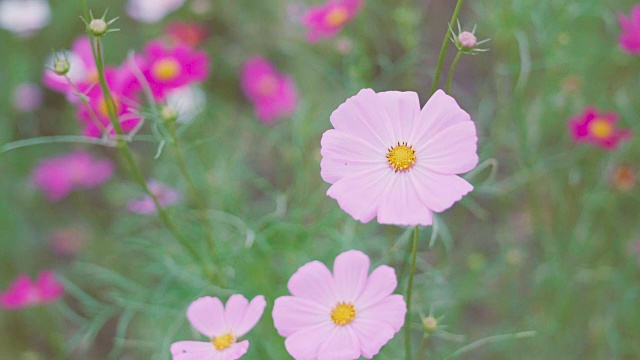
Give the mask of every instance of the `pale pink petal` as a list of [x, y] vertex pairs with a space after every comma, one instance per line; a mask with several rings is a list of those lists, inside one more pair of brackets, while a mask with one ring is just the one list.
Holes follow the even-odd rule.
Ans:
[[298, 297], [288, 296], [283, 296], [276, 299], [273, 307], [272, 316], [274, 321], [274, 325], [280, 335], [286, 337], [297, 331], [323, 323], [331, 324], [330, 316], [331, 310], [331, 306], [324, 306], [314, 301]]
[[397, 279], [395, 269], [385, 265], [381, 265], [374, 270], [368, 278], [365, 286], [359, 297], [355, 302], [356, 307], [361, 308], [365, 308], [378, 302], [387, 296], [389, 296], [397, 288]]
[[369, 257], [360, 251], [354, 250], [350, 250], [342, 253], [336, 257], [333, 270], [335, 288], [337, 296], [337, 301], [342, 302], [353, 303], [359, 296], [366, 284], [369, 271], [370, 263]]
[[432, 224], [432, 212], [420, 198], [416, 196], [416, 191], [413, 185], [414, 176], [412, 168], [409, 172], [400, 172], [393, 174], [391, 185], [381, 195], [378, 207], [378, 214], [377, 219], [380, 224], [386, 224], [404, 226], [410, 226], [421, 225], [426, 226]]
[[324, 133], [321, 140], [321, 152], [322, 156], [321, 167], [321, 175], [324, 181], [332, 184], [344, 177], [373, 167], [387, 164], [386, 155], [387, 149], [382, 147], [376, 147], [358, 137], [354, 136], [342, 131], [331, 129]]
[[441, 212], [451, 207], [455, 202], [460, 200], [465, 195], [473, 190], [473, 186], [457, 175], [448, 175], [435, 173], [420, 166], [416, 166], [410, 170], [414, 176], [410, 177], [414, 189], [414, 193], [417, 194], [421, 202], [425, 204], [427, 207], [435, 212]]
[[249, 343], [248, 339], [238, 343], [233, 344], [226, 349], [222, 351], [218, 351], [216, 360], [235, 360], [241, 358], [248, 351]]
[[366, 321], [383, 322], [390, 325], [395, 332], [399, 331], [402, 327], [404, 323], [406, 311], [406, 304], [402, 295], [391, 295], [376, 303], [365, 308], [359, 309], [356, 318], [361, 319]]
[[354, 360], [360, 358], [360, 341], [350, 326], [339, 326], [332, 333], [323, 343], [318, 350], [318, 360]]
[[[415, 121], [421, 112], [419, 99], [417, 93], [412, 92], [388, 91], [386, 92], [377, 93], [378, 100], [382, 105], [388, 114], [391, 121], [393, 139], [400, 142], [408, 141], [412, 132]], [[390, 144], [387, 146], [392, 146], [396, 144]]]
[[231, 319], [227, 318], [229, 324], [233, 330], [233, 334], [237, 337], [241, 337], [254, 327], [260, 319], [267, 304], [263, 295], [254, 297], [249, 304], [244, 308], [242, 318], [235, 318]]
[[442, 90], [438, 90], [428, 101], [417, 118], [411, 136], [409, 140], [409, 144], [418, 146], [434, 135], [448, 127], [456, 124], [470, 120], [470, 115], [460, 108], [455, 99], [447, 95]]
[[[235, 325], [241, 322], [249, 303], [247, 299], [243, 295], [235, 294], [230, 297], [227, 301], [225, 307], [225, 321], [228, 328], [223, 332], [232, 331], [236, 336], [240, 336], [235, 333]], [[216, 333], [213, 335], [217, 336], [221, 335], [221, 333]]]
[[322, 323], [315, 326], [305, 328], [290, 335], [285, 341], [285, 346], [290, 355], [296, 360], [317, 360], [319, 355], [318, 350], [322, 344], [332, 333], [336, 328], [332, 323]]
[[362, 355], [366, 358], [373, 358], [387, 342], [393, 338], [396, 332], [390, 325], [384, 322], [377, 321], [373, 321], [369, 319], [356, 318], [352, 324], [352, 328], [360, 341]]
[[225, 311], [222, 303], [218, 298], [208, 297], [209, 296], [196, 299], [189, 307], [187, 311], [187, 317], [192, 326], [201, 333], [209, 338], [225, 333], [228, 329], [225, 319]]
[[476, 127], [472, 121], [465, 121], [448, 127], [441, 131], [430, 136], [425, 136], [426, 141], [417, 148], [416, 154], [418, 161], [426, 167], [433, 171], [445, 174], [454, 174], [463, 173], [472, 170], [478, 164]]
[[394, 173], [387, 165], [382, 165], [375, 168], [346, 176], [335, 183], [328, 189], [327, 194], [328, 196], [337, 200], [340, 207], [355, 219], [364, 223], [368, 222], [376, 216], [377, 212], [377, 208], [382, 194], [393, 179]]
[[336, 299], [336, 293], [334, 287], [332, 274], [324, 264], [318, 261], [313, 261], [304, 265], [293, 274], [288, 283], [288, 288], [292, 295], [313, 301], [323, 305], [333, 306]]
[[356, 95], [348, 99], [335, 110], [331, 115], [330, 120], [336, 130], [343, 131], [370, 143], [377, 148], [386, 149], [394, 145], [398, 140], [393, 137], [393, 129], [389, 117], [374, 91], [370, 89], [363, 89]]
[[213, 344], [209, 342], [185, 341], [181, 341], [172, 344], [170, 350], [174, 360], [217, 360], [217, 352]]

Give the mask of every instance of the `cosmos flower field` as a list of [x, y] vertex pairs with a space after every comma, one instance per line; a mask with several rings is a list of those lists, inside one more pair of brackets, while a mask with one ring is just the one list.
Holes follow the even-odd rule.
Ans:
[[263, 0], [122, 0], [108, 1], [0, 0], [0, 227], [0, 359], [348, 360], [365, 359], [640, 359], [640, 102], [640, 3], [629, 0], [482, 0]]

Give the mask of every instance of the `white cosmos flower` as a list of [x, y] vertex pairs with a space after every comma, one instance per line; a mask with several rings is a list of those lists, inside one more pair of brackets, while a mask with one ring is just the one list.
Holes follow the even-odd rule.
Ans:
[[153, 23], [158, 22], [170, 13], [181, 7], [185, 2], [185, 0], [129, 0], [127, 8], [127, 12], [130, 17], [138, 21], [146, 23]]
[[28, 36], [47, 25], [50, 20], [51, 10], [49, 4], [46, 0], [0, 0], [0, 27], [17, 34], [21, 36]]
[[188, 123], [201, 113], [204, 109], [206, 101], [206, 96], [202, 88], [195, 86], [185, 86], [171, 91], [167, 96], [167, 105], [176, 110], [178, 114], [177, 122]]

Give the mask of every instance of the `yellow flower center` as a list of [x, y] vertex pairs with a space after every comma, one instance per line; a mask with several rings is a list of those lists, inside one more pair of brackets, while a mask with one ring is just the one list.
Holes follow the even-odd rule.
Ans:
[[598, 118], [589, 123], [588, 128], [590, 134], [597, 138], [602, 139], [606, 139], [610, 137], [614, 131], [613, 127], [607, 120]]
[[347, 21], [349, 17], [349, 14], [346, 8], [341, 6], [335, 8], [326, 14], [324, 21], [325, 20], [326, 25], [333, 27], [338, 27], [344, 25]]
[[176, 78], [180, 74], [181, 68], [180, 63], [176, 60], [172, 58], [164, 58], [154, 63], [151, 72], [155, 78], [161, 81], [170, 81]]
[[278, 82], [277, 78], [273, 75], [265, 75], [259, 80], [257, 88], [259, 93], [264, 96], [269, 96], [274, 94], [278, 87]]
[[398, 145], [390, 149], [386, 156], [388, 162], [391, 167], [397, 172], [401, 171], [405, 171], [411, 168], [415, 163], [417, 159], [415, 150], [405, 142], [401, 143], [399, 141]]
[[350, 323], [354, 320], [356, 316], [356, 312], [354, 306], [350, 304], [343, 303], [339, 303], [332, 311], [331, 316], [331, 320], [337, 325], [341, 326], [346, 325]]
[[[104, 97], [102, 97], [99, 102], [97, 110], [99, 115], [106, 118], [110, 117], [109, 110], [107, 103]], [[114, 99], [115, 113], [117, 114], [121, 111], [121, 106], [119, 102], [115, 97]]]
[[228, 333], [227, 333], [212, 339], [211, 343], [214, 345], [217, 350], [221, 351], [226, 349], [235, 343], [235, 338], [232, 334]]

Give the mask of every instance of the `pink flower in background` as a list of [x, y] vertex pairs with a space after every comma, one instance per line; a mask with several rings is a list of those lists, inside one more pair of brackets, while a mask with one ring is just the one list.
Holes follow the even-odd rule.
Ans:
[[44, 27], [50, 22], [51, 12], [49, 4], [46, 0], [2, 0], [0, 3], [0, 27], [21, 36], [26, 37], [33, 35], [36, 31]]
[[615, 150], [620, 142], [631, 137], [631, 131], [626, 129], [622, 130], [615, 127], [617, 122], [617, 113], [600, 113], [596, 108], [588, 107], [579, 116], [569, 119], [569, 127], [573, 137], [576, 142], [588, 143], [599, 146], [604, 149], [609, 150]]
[[19, 111], [25, 113], [32, 112], [38, 109], [42, 104], [43, 99], [43, 95], [40, 87], [35, 84], [31, 83], [23, 83], [16, 87], [13, 93], [13, 99], [14, 107]]
[[[66, 53], [70, 66], [67, 75], [75, 85], [83, 83], [93, 85], [97, 85], [98, 81], [98, 75], [93, 56], [90, 41], [87, 36], [82, 36], [75, 39], [70, 52]], [[77, 104], [79, 101], [75, 95], [75, 91], [73, 87], [63, 75], [59, 75], [49, 69], [53, 67], [54, 56], [51, 56], [46, 63], [48, 68], [45, 68], [43, 76], [43, 85], [52, 90], [65, 94], [70, 101]], [[63, 59], [65, 54], [59, 52], [56, 57]]]
[[206, 26], [196, 23], [178, 22], [174, 22], [166, 27], [165, 32], [173, 45], [184, 44], [194, 48], [199, 46], [210, 36]]
[[618, 14], [618, 20], [622, 29], [622, 32], [619, 37], [619, 44], [623, 50], [631, 54], [640, 54], [640, 5], [635, 5], [632, 10], [629, 18], [625, 17], [624, 14]]
[[363, 0], [329, 0], [327, 3], [312, 7], [303, 15], [303, 23], [307, 29], [307, 40], [310, 42], [316, 42], [323, 39], [333, 37], [348, 23], [356, 16], [363, 6]]
[[177, 44], [172, 47], [167, 45], [160, 41], [152, 41], [146, 46], [143, 58], [144, 62], [142, 70], [154, 96], [157, 100], [164, 101], [167, 91], [185, 86], [191, 84], [204, 82], [207, 78], [209, 74], [210, 59], [206, 53], [201, 51], [195, 50], [184, 44]]
[[88, 153], [84, 151], [76, 151], [71, 153], [46, 159], [40, 162], [33, 171], [32, 178], [34, 186], [42, 190], [50, 201], [58, 201], [64, 198], [72, 191], [78, 189], [89, 189], [94, 188], [107, 181], [112, 176], [114, 169], [114, 165], [110, 160], [102, 159], [95, 159]]
[[289, 76], [278, 73], [274, 66], [265, 59], [261, 57], [255, 57], [250, 59], [244, 64], [241, 75], [241, 84], [244, 94], [254, 105], [257, 117], [265, 123], [269, 124], [273, 123], [279, 118], [292, 115], [296, 111], [297, 105], [297, 93], [293, 81]]
[[89, 241], [89, 235], [87, 230], [81, 226], [58, 229], [50, 233], [49, 240], [50, 246], [53, 252], [56, 256], [67, 257], [71, 257], [82, 251], [86, 246]]
[[[153, 193], [161, 207], [164, 208], [177, 203], [181, 200], [181, 196], [178, 191], [159, 182], [151, 179], [148, 183], [149, 190]], [[143, 199], [129, 201], [128, 208], [131, 212], [148, 215], [156, 213], [156, 208], [153, 199], [148, 194]]]
[[286, 337], [285, 345], [288, 353], [298, 360], [324, 359], [339, 360], [352, 360], [360, 357], [373, 358], [380, 350], [403, 326], [406, 312], [406, 305], [402, 296], [392, 294], [397, 286], [397, 278], [394, 269], [385, 265], [379, 266], [369, 275], [370, 261], [366, 254], [352, 249], [336, 257], [332, 273], [323, 263], [316, 261], [308, 263], [299, 269], [289, 280], [288, 287], [293, 296], [284, 296], [276, 299], [272, 313], [275, 327], [280, 335]]
[[15, 310], [38, 305], [47, 304], [55, 301], [62, 297], [64, 292], [64, 287], [57, 279], [54, 273], [50, 271], [42, 271], [35, 282], [32, 282], [27, 275], [21, 275], [11, 284], [10, 288], [0, 293], [0, 307], [6, 310]]
[[154, 23], [158, 22], [172, 12], [183, 6], [186, 0], [129, 0], [127, 7], [127, 14], [133, 19], [145, 23]]
[[364, 89], [341, 105], [331, 114], [331, 122], [335, 128], [325, 132], [321, 141], [321, 177], [331, 185], [326, 194], [337, 200], [340, 207], [355, 219], [365, 223], [376, 217], [380, 224], [409, 225], [432, 225], [433, 212], [443, 212], [474, 188], [457, 174], [472, 170], [478, 162], [476, 128], [468, 113], [460, 108], [454, 99], [440, 90], [431, 97], [421, 111], [417, 93], [392, 91], [376, 93], [370, 89]]
[[263, 296], [259, 295], [249, 302], [243, 295], [231, 295], [225, 307], [217, 297], [202, 297], [193, 302], [187, 310], [187, 318], [193, 327], [208, 338], [207, 342], [193, 341], [182, 341], [173, 343], [170, 349], [174, 360], [194, 360], [199, 359], [232, 360], [239, 359], [247, 352], [249, 345], [248, 339], [237, 343], [238, 339], [250, 331], [257, 323], [261, 317], [266, 306], [266, 302]]

